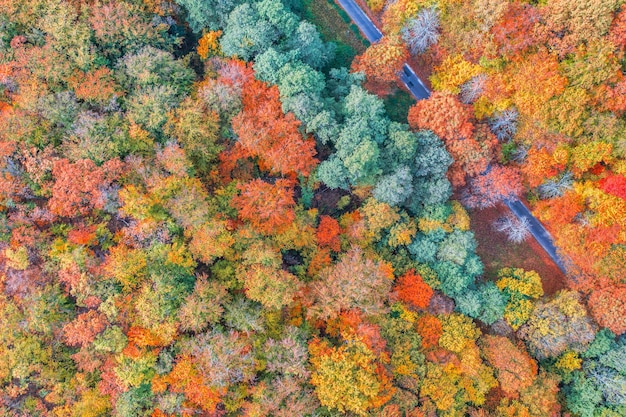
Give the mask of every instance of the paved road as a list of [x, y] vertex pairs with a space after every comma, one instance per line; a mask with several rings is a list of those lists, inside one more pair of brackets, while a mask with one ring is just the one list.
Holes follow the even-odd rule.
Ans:
[[[519, 218], [525, 217], [529, 220], [530, 226], [530, 231], [533, 236], [560, 269], [566, 273], [566, 269], [562, 260], [558, 255], [551, 236], [539, 220], [535, 218], [527, 207], [519, 199], [512, 199], [504, 202], [515, 216]], [[336, 0], [348, 14], [368, 40], [372, 43], [379, 41], [383, 36], [381, 32], [374, 24], [360, 7], [356, 4], [354, 0]], [[430, 92], [426, 86], [409, 65], [405, 63], [399, 76], [401, 80], [417, 100], [425, 99], [430, 96]]]
[[359, 28], [369, 42], [374, 43], [380, 40], [383, 36], [382, 32], [377, 28], [362, 9], [352, 0], [337, 0], [341, 7], [345, 10], [352, 20]]
[[507, 206], [516, 217], [520, 218], [525, 217], [529, 222], [529, 227], [530, 231], [533, 236], [560, 269], [565, 273], [567, 272], [563, 262], [559, 255], [557, 254], [557, 250], [553, 243], [553, 239], [549, 233], [537, 218], [535, 218], [527, 207], [519, 199], [510, 199], [504, 201]]
[[409, 64], [405, 63], [401, 72], [399, 76], [401, 80], [410, 91], [414, 97], [418, 100], [425, 99], [431, 95], [429, 90], [422, 81], [415, 73]]

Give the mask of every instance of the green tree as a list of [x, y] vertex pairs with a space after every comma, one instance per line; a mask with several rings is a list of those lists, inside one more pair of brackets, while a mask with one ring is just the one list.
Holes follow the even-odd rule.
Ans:
[[217, 30], [224, 27], [227, 22], [228, 16], [233, 9], [243, 2], [240, 0], [176, 0], [176, 3], [184, 7], [187, 13], [186, 15], [187, 21], [190, 27], [194, 32], [199, 33], [204, 29]]
[[305, 21], [301, 21], [292, 37], [288, 41], [285, 45], [286, 49], [297, 51], [299, 59], [314, 69], [321, 69], [334, 58], [334, 44], [325, 43], [322, 39], [316, 27], [311, 23]]
[[394, 173], [379, 178], [372, 192], [374, 197], [378, 200], [394, 206], [403, 203], [411, 194], [413, 192], [412, 179], [409, 168], [407, 166], [398, 168]]

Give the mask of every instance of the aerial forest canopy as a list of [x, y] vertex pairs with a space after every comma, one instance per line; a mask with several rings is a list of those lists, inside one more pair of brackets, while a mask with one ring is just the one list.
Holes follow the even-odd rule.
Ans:
[[[626, 181], [624, 159], [624, 58], [626, 15], [621, 1], [602, 2], [601, 10], [562, 0], [549, 7], [502, 0], [469, 2], [397, 0], [386, 7], [382, 19], [387, 37], [350, 61], [346, 45], [328, 38], [314, 0], [108, 0], [0, 0], [0, 415], [9, 417], [348, 416], [542, 417], [546, 416], [615, 417], [626, 415], [625, 256]], [[578, 267], [568, 288], [545, 296], [539, 273], [512, 265], [486, 275], [466, 208], [486, 207], [523, 192], [529, 186], [548, 226], [564, 230], [555, 239]], [[382, 96], [393, 90], [397, 68], [413, 54], [432, 54], [434, 95], [417, 103], [401, 121]], [[461, 21], [463, 4], [485, 7], [484, 18], [495, 33], [494, 56], [443, 53], [474, 44], [466, 29], [483, 21]], [[524, 38], [538, 22], [549, 24], [552, 31]], [[553, 41], [555, 32], [566, 34], [549, 51], [537, 44]], [[367, 1], [374, 11], [382, 10], [384, 1]], [[587, 245], [574, 251], [576, 237]], [[586, 30], [599, 35], [592, 43]]]

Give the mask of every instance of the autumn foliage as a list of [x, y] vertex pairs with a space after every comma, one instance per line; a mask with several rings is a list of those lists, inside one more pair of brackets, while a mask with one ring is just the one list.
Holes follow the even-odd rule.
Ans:
[[57, 215], [70, 217], [81, 214], [88, 214], [93, 208], [103, 209], [107, 199], [106, 189], [122, 170], [122, 163], [118, 160], [107, 161], [102, 167], [97, 167], [92, 160], [85, 159], [73, 163], [64, 158], [54, 163], [52, 173], [55, 180], [52, 190], [52, 196], [48, 203], [51, 211]]
[[417, 309], [424, 309], [428, 306], [433, 293], [433, 291], [414, 270], [410, 270], [399, 278], [398, 279], [394, 287], [394, 291], [398, 298], [400, 300]]
[[365, 53], [355, 58], [352, 64], [352, 70], [364, 72], [368, 81], [372, 83], [372, 88], [376, 89], [381, 87], [384, 88], [395, 81], [400, 70], [408, 57], [408, 51], [402, 40], [399, 36], [390, 36], [384, 38], [378, 43], [368, 48]]
[[[623, 0], [550, 2], [367, 0], [381, 14], [386, 36], [349, 63], [360, 47], [341, 20], [328, 20], [339, 27], [323, 27], [322, 2], [211, 0], [81, 2], [67, 1], [0, 0], [0, 416], [17, 417], [365, 416], [611, 416], [623, 414], [624, 346], [626, 291], [624, 287], [626, 187], [624, 157]], [[542, 282], [552, 277], [514, 267], [501, 269], [493, 281], [493, 265], [481, 262], [468, 213], [452, 195], [480, 208], [526, 191], [538, 218], [548, 226], [571, 272], [568, 289], [551, 298], [543, 295]], [[432, 66], [432, 97], [409, 108], [394, 84], [406, 59], [425, 73]], [[393, 94], [383, 100], [366, 89]]]
[[317, 229], [316, 236], [318, 242], [320, 246], [329, 248], [336, 252], [339, 252], [341, 248], [341, 241], [340, 239], [341, 229], [338, 222], [331, 217], [323, 215], [324, 216], [320, 216], [320, 221]]
[[295, 204], [292, 187], [289, 181], [284, 179], [276, 180], [274, 184], [269, 183], [260, 179], [256, 179], [248, 183], [239, 186], [241, 194], [233, 198], [232, 203], [237, 210], [241, 219], [248, 221], [257, 229], [262, 232], [269, 234], [274, 232], [278, 229], [284, 228], [293, 222], [295, 215], [293, 208]]
[[447, 142], [464, 138], [466, 139], [471, 137], [474, 130], [473, 117], [471, 106], [461, 103], [453, 94], [441, 92], [434, 92], [428, 99], [420, 101], [410, 109], [408, 117], [408, 122], [413, 129], [426, 129], [431, 130], [438, 136]]
[[242, 96], [243, 110], [232, 121], [233, 128], [238, 137], [238, 144], [251, 156], [260, 158], [263, 166], [270, 172], [283, 174], [296, 173], [304, 175], [308, 175], [318, 162], [314, 157], [316, 153], [314, 141], [310, 138], [303, 138], [299, 130], [300, 123], [291, 113], [283, 114], [279, 97], [278, 87], [274, 86], [269, 87], [264, 83], [253, 79], [243, 84]]

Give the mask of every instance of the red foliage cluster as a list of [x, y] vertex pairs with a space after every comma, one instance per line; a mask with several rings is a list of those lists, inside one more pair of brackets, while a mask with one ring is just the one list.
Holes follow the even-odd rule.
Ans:
[[273, 234], [292, 223], [295, 218], [293, 192], [292, 185], [290, 181], [284, 179], [276, 180], [274, 184], [269, 183], [260, 179], [256, 179], [246, 184], [240, 185], [239, 189], [242, 193], [232, 199], [232, 204], [239, 212], [239, 217], [243, 220], [249, 221], [257, 230], [267, 234]]
[[89, 214], [92, 209], [103, 209], [106, 202], [106, 188], [122, 173], [123, 163], [117, 159], [109, 160], [99, 167], [92, 161], [88, 159], [83, 159], [73, 163], [66, 159], [60, 159], [54, 162], [53, 173], [55, 180], [52, 190], [52, 196], [48, 202], [49, 209], [55, 214], [69, 217]]
[[466, 139], [471, 137], [474, 131], [472, 106], [461, 103], [456, 96], [450, 93], [442, 92], [434, 92], [428, 99], [419, 101], [409, 110], [408, 121], [410, 126], [414, 129], [424, 129], [431, 130], [445, 142], [456, 140], [462, 138]]
[[626, 178], [622, 175], [611, 174], [599, 181], [599, 185], [602, 190], [607, 193], [621, 198], [626, 200]]
[[523, 189], [521, 181], [521, 176], [518, 169], [506, 166], [493, 165], [487, 173], [473, 178], [470, 182], [470, 193], [465, 200], [466, 204], [471, 207], [490, 207], [505, 199], [514, 198], [520, 195]]
[[339, 237], [341, 233], [341, 230], [338, 221], [329, 216], [324, 215], [320, 217], [320, 222], [317, 229], [316, 235], [318, 243], [322, 247], [327, 247], [338, 253], [341, 249], [341, 241]]
[[492, 27], [491, 32], [498, 47], [498, 53], [511, 56], [522, 53], [530, 47], [546, 40], [541, 38], [541, 32], [540, 25], [541, 15], [537, 9], [527, 4], [513, 2], [508, 4], [508, 8], [497, 24]]
[[439, 339], [442, 334], [442, 325], [440, 320], [435, 316], [427, 314], [427, 315], [420, 316], [416, 324], [416, 328], [418, 332], [422, 338], [422, 346], [426, 349], [434, 348], [438, 346]]
[[75, 320], [65, 325], [63, 329], [66, 343], [71, 346], [85, 346], [94, 341], [97, 334], [104, 330], [108, 323], [107, 319], [103, 314], [93, 310], [89, 310], [88, 312], [80, 314]]
[[400, 277], [399, 277], [394, 288], [394, 292], [398, 299], [417, 309], [423, 309], [427, 308], [434, 292], [431, 287], [423, 281], [422, 277], [412, 269]]
[[279, 96], [279, 92], [276, 86], [269, 87], [264, 82], [252, 79], [244, 83], [242, 97], [243, 109], [232, 121], [233, 129], [237, 135], [239, 140], [238, 144], [244, 148], [250, 156], [261, 158], [260, 164], [265, 169], [273, 173], [286, 174], [295, 173], [307, 176], [317, 164], [315, 146], [315, 142], [311, 137], [303, 138], [299, 130], [300, 123], [292, 113], [283, 114]]

